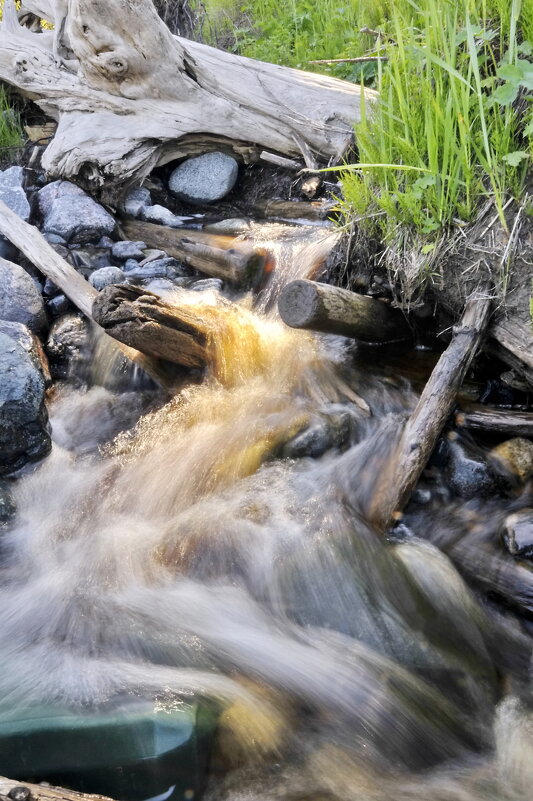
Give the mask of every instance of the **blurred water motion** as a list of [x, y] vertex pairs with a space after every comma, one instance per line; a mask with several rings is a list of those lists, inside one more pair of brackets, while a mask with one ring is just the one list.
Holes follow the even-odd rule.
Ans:
[[[214, 368], [202, 384], [188, 387], [169, 403], [147, 412], [140, 395], [113, 395], [103, 388], [63, 390], [51, 411], [55, 446], [49, 459], [16, 486], [18, 518], [3, 538], [0, 645], [0, 695], [10, 708], [61, 703], [72, 708], [93, 708], [128, 693], [168, 704], [184, 696], [214, 697], [223, 709], [208, 798], [235, 801], [248, 799], [461, 801], [529, 799], [533, 772], [533, 718], [529, 709], [529, 641], [511, 621], [501, 619], [477, 600], [444, 552], [420, 538], [392, 544], [377, 538], [363, 515], [389, 444], [416, 399], [409, 387], [342, 364], [343, 343], [288, 330], [273, 315], [225, 301], [215, 294], [194, 293], [210, 334]], [[349, 441], [318, 459], [278, 459], [282, 445], [332, 403], [350, 410]], [[447, 520], [428, 510], [425, 520], [434, 543]], [[141, 416], [136, 427], [112, 437]]]

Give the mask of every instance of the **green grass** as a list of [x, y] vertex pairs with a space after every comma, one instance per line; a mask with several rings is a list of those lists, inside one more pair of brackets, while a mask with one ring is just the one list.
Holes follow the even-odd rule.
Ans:
[[533, 13], [528, 2], [527, 13], [522, 14], [519, 0], [509, 3], [502, 0], [419, 0], [418, 4], [397, 2], [391, 19], [394, 44], [383, 43], [382, 52], [389, 60], [378, 72], [379, 103], [375, 109], [367, 108], [365, 118], [356, 128], [360, 164], [395, 166], [353, 166], [342, 176], [346, 217], [382, 214], [371, 218], [384, 236], [391, 235], [399, 223], [414, 227], [420, 233], [430, 235], [454, 223], [470, 223], [485, 198], [492, 198], [504, 226], [503, 205], [509, 196], [519, 197], [531, 159], [533, 140], [531, 105], [532, 94], [524, 80], [514, 95], [515, 106], [503, 89], [510, 83], [505, 76], [517, 78], [517, 64], [526, 62], [533, 71], [527, 40], [533, 41]]
[[2, 153], [2, 149], [16, 149], [23, 144], [23, 134], [19, 116], [10, 104], [5, 88], [0, 85], [0, 158], [5, 158], [5, 150]]

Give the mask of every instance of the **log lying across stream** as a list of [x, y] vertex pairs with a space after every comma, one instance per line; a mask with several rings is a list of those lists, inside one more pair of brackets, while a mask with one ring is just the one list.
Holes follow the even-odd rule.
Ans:
[[144, 289], [127, 285], [112, 285], [105, 288], [95, 298], [92, 308], [93, 319], [112, 337], [153, 357], [163, 359], [189, 368], [202, 368], [207, 364], [206, 338], [199, 319], [192, 307], [184, 306], [179, 307], [166, 303], [156, 295]]
[[452, 340], [439, 359], [424, 389], [414, 410], [406, 422], [397, 445], [392, 451], [379, 477], [370, 508], [367, 513], [373, 525], [381, 532], [385, 532], [395, 518], [404, 508], [437, 442], [439, 436], [454, 407], [459, 388], [480, 344], [488, 324], [491, 302], [488, 291], [482, 288], [473, 294], [467, 303], [459, 324], [454, 327]]
[[[47, 277], [64, 292], [64, 293], [82, 313], [92, 320], [92, 305], [98, 293], [70, 264], [58, 255], [45, 239], [37, 228], [25, 222], [0, 199], [0, 233], [4, 236], [16, 247]], [[155, 382], [165, 389], [171, 388], [173, 379], [164, 366], [142, 353], [117, 342], [116, 343], [122, 354], [145, 370]]]
[[366, 342], [379, 343], [410, 339], [412, 334], [405, 318], [400, 311], [381, 301], [371, 298], [337, 287], [304, 279], [290, 282], [281, 293], [278, 303], [279, 312], [283, 321], [291, 327], [347, 336]]
[[171, 256], [184, 261], [205, 274], [219, 278], [244, 288], [257, 286], [261, 280], [265, 263], [265, 253], [255, 251], [251, 243], [244, 240], [237, 240], [233, 237], [192, 230], [181, 230], [151, 223], [133, 220], [125, 220], [120, 226], [125, 238], [145, 242], [148, 246], [163, 250]]
[[461, 404], [461, 408], [455, 417], [455, 421], [458, 426], [473, 430], [477, 430], [513, 436], [520, 436], [533, 437], [533, 412], [529, 412], [512, 409], [503, 409], [485, 406], [478, 404]]

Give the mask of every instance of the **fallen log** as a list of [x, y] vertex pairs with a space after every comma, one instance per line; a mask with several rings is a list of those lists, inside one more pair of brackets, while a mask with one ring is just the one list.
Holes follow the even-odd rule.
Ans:
[[274, 200], [257, 200], [253, 206], [253, 212], [260, 217], [268, 219], [291, 220], [303, 219], [310, 221], [324, 221], [337, 204], [333, 201], [296, 201]]
[[414, 410], [403, 427], [397, 445], [393, 447], [386, 463], [381, 471], [372, 499], [366, 511], [368, 518], [377, 530], [384, 533], [404, 508], [437, 442], [439, 436], [454, 407], [458, 390], [480, 344], [488, 323], [491, 300], [485, 289], [480, 289], [469, 298], [460, 321], [454, 328], [452, 340], [437, 362]]
[[330, 285], [302, 279], [288, 283], [281, 293], [278, 302], [278, 307], [281, 318], [289, 327], [311, 330], [350, 337], [366, 342], [379, 343], [409, 339], [412, 335], [406, 320], [402, 313], [381, 301]]
[[203, 368], [208, 361], [206, 345], [207, 340], [201, 320], [195, 312], [193, 307], [170, 305], [154, 294], [141, 288], [125, 284], [107, 286], [95, 298], [92, 308], [93, 319], [113, 338], [146, 354], [190, 368]]
[[219, 235], [202, 231], [174, 229], [155, 224], [130, 220], [126, 220], [120, 226], [125, 238], [144, 242], [149, 246], [163, 250], [173, 257], [184, 261], [200, 271], [208, 275], [219, 278], [244, 288], [256, 286], [260, 283], [265, 263], [265, 254], [254, 251], [251, 243], [244, 240], [237, 241], [234, 237]]
[[[3, 798], [7, 797], [16, 801], [24, 798], [28, 801], [111, 801], [106, 797], [94, 794], [87, 794], [64, 788], [47, 785], [24, 782], [24, 783], [3, 777], [0, 777], [0, 796]], [[27, 788], [32, 795], [24, 794], [20, 788]]]
[[512, 436], [520, 436], [533, 437], [533, 413], [524, 411], [503, 409], [489, 407], [479, 404], [461, 404], [461, 409], [455, 414], [455, 422], [457, 426], [469, 429]]
[[[33, 264], [60, 289], [85, 316], [92, 319], [92, 305], [98, 293], [77, 271], [55, 252], [36, 227], [25, 222], [0, 199], [0, 233], [12, 243]], [[160, 386], [167, 390], [172, 388], [173, 379], [164, 366], [135, 350], [116, 343], [122, 354], [139, 366]]]
[[533, 331], [531, 324], [512, 318], [498, 320], [492, 325], [489, 332], [491, 340], [488, 349], [511, 367], [519, 372], [533, 389]]
[[57, 38], [49, 33], [34, 33], [20, 26], [14, 0], [5, 0], [0, 39], [0, 77], [37, 103], [58, 122], [58, 131], [43, 157], [43, 166], [50, 175], [70, 179], [76, 178], [91, 188], [106, 183], [121, 186], [125, 180], [141, 180], [156, 166], [190, 154], [205, 137], [206, 127], [215, 144], [208, 149], [224, 149], [242, 154], [251, 143], [258, 156], [264, 150], [292, 158], [300, 156], [295, 131], [324, 162], [339, 151], [361, 116], [361, 99], [363, 91], [368, 104], [377, 96], [373, 91], [331, 77], [260, 62], [171, 35], [149, 0], [68, 0], [66, 20], [60, 3], [49, 3], [52, 20], [63, 27], [63, 36], [74, 56], [74, 62], [56, 59]]

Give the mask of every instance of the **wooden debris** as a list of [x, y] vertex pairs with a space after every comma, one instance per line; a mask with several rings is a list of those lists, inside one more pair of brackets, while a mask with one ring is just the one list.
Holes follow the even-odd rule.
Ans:
[[[57, 35], [33, 33], [19, 25], [14, 0], [5, 0], [0, 36], [0, 79], [13, 85], [58, 120], [58, 130], [42, 161], [48, 174], [67, 179], [77, 179], [92, 187], [141, 180], [157, 166], [188, 155], [204, 145], [206, 130], [213, 138], [211, 149], [235, 150], [247, 145], [291, 158], [300, 155], [292, 134], [298, 130], [312, 150], [326, 160], [336, 152], [361, 116], [362, 93], [367, 105], [377, 97], [373, 91], [339, 79], [249, 59], [172, 35], [158, 15], [151, 0], [85, 0], [68, 3], [65, 29], [74, 59], [56, 59], [59, 44]], [[57, 27], [65, 20], [55, 2], [50, 9]]]
[[272, 200], [265, 199], [257, 201], [253, 207], [254, 213], [263, 218], [292, 220], [297, 219], [303, 219], [311, 221], [318, 221], [325, 220], [336, 205], [334, 201], [294, 201]]
[[411, 338], [411, 331], [404, 316], [400, 311], [381, 301], [330, 285], [303, 279], [299, 279], [288, 284], [281, 293], [278, 302], [279, 313], [283, 321], [291, 327], [346, 336], [367, 342], [380, 343]]
[[265, 255], [254, 250], [252, 244], [245, 240], [237, 240], [233, 237], [188, 229], [176, 229], [150, 223], [131, 220], [127, 220], [120, 226], [125, 238], [144, 242], [149, 246], [163, 250], [173, 257], [184, 261], [205, 274], [219, 278], [244, 288], [258, 285], [261, 280], [265, 263]]
[[454, 407], [458, 390], [480, 344], [488, 323], [491, 302], [487, 292], [480, 290], [471, 296], [459, 323], [454, 328], [452, 340], [437, 362], [413, 412], [408, 419], [399, 438], [379, 476], [371, 504], [367, 512], [368, 518], [379, 532], [385, 532], [393, 520], [398, 518], [407, 502], [437, 442], [439, 436]]
[[[77, 271], [55, 252], [36, 227], [25, 222], [0, 199], [0, 233], [21, 251], [41, 272], [58, 286], [79, 310], [92, 319], [92, 305], [98, 293]], [[125, 356], [143, 368], [154, 381], [165, 389], [169, 389], [173, 381], [163, 366], [139, 352], [121, 345], [120, 349]]]
[[461, 404], [461, 408], [456, 414], [455, 419], [456, 425], [469, 429], [502, 434], [509, 436], [520, 436], [533, 437], [533, 412], [503, 409], [485, 406], [480, 404]]
[[151, 356], [169, 361], [190, 368], [202, 368], [207, 364], [206, 338], [200, 320], [194, 311], [193, 307], [170, 305], [149, 291], [129, 285], [112, 285], [103, 289], [94, 300], [92, 311], [93, 318], [112, 337]]
[[528, 383], [533, 389], [533, 329], [531, 325], [511, 317], [498, 320], [490, 327], [489, 334], [491, 341], [489, 345], [489, 350], [518, 372]]
[[31, 793], [31, 797], [28, 801], [111, 801], [106, 797], [94, 794], [87, 794], [55, 786], [39, 784], [34, 784], [26, 782], [22, 783], [18, 781], [10, 779], [4, 777], [0, 777], [0, 796], [7, 797], [9, 792], [15, 788], [23, 787], [28, 789]]

